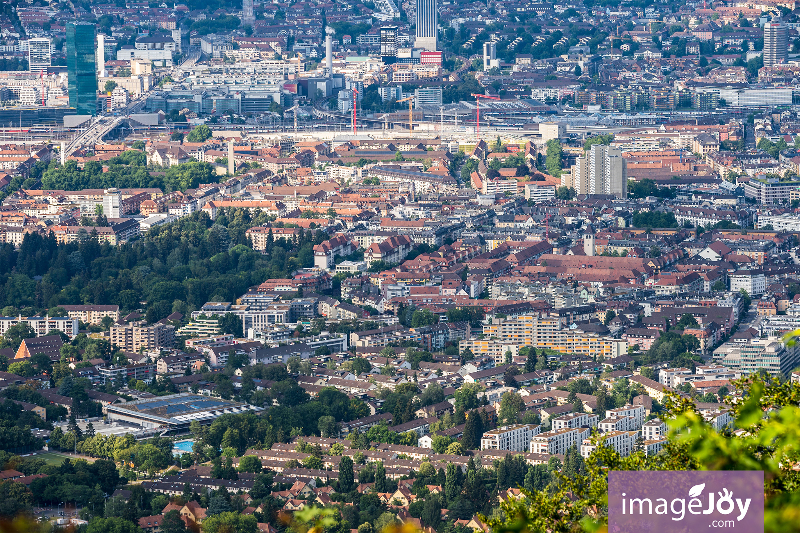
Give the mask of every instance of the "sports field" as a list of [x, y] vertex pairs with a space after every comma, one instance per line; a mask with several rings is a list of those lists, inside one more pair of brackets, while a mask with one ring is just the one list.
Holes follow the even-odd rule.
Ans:
[[65, 458], [75, 459], [68, 455], [57, 452], [51, 451], [46, 452], [39, 452], [32, 456], [37, 458], [44, 459], [48, 465], [55, 465], [57, 466], [62, 464]]

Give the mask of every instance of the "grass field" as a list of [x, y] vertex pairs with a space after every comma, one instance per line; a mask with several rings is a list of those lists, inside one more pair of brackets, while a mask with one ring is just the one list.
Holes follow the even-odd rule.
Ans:
[[50, 452], [42, 452], [35, 455], [36, 458], [44, 459], [48, 465], [53, 465], [57, 466], [62, 464], [65, 458], [71, 458], [68, 455], [57, 452], [48, 451]]

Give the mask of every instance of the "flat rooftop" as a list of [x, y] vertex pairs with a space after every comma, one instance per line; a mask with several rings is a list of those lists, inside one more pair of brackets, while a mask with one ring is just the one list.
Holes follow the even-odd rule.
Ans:
[[184, 393], [140, 400], [109, 407], [108, 412], [116, 414], [148, 419], [152, 421], [159, 421], [165, 424], [186, 424], [193, 420], [204, 421], [209, 421], [224, 414], [237, 413], [261, 409], [247, 404], [214, 397]]

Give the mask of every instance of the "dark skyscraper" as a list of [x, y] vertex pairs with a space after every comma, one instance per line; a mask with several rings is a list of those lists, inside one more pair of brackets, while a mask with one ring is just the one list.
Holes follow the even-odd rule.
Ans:
[[95, 51], [96, 29], [94, 24], [78, 22], [69, 22], [66, 28], [66, 53], [68, 77], [69, 105], [77, 110], [80, 115], [95, 115], [97, 108], [97, 76], [95, 60]]
[[397, 27], [393, 26], [385, 27], [380, 28], [380, 52], [382, 61], [387, 64], [396, 62], [397, 56]]

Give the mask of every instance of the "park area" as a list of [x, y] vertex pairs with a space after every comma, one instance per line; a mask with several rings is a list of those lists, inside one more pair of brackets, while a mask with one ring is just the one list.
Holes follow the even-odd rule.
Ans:
[[89, 457], [68, 455], [64, 453], [51, 451], [46, 451], [29, 455], [28, 457], [33, 457], [45, 460], [48, 465], [60, 466], [65, 459], [74, 459], [78, 458], [87, 460], [89, 462], [94, 462], [95, 459]]

